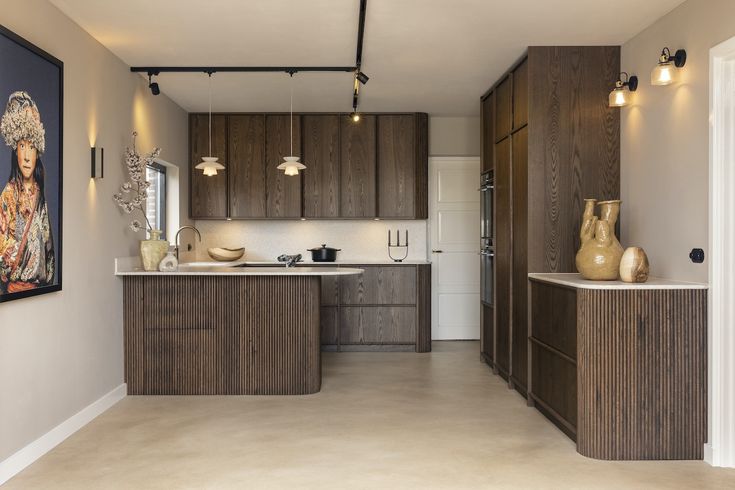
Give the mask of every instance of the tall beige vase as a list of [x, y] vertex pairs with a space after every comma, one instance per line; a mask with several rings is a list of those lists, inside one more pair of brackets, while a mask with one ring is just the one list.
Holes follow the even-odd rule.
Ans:
[[169, 248], [169, 242], [160, 238], [162, 231], [160, 230], [150, 230], [150, 238], [147, 240], [142, 240], [140, 243], [140, 252], [144, 270], [149, 271], [158, 271], [159, 264], [166, 255]]
[[601, 214], [599, 219], [591, 213], [590, 207], [594, 208], [593, 200], [587, 199], [580, 232], [581, 246], [575, 258], [577, 269], [584, 278], [590, 280], [618, 280], [620, 261], [623, 254], [623, 249], [615, 235], [615, 226], [618, 216], [621, 201], [617, 200], [600, 202]]

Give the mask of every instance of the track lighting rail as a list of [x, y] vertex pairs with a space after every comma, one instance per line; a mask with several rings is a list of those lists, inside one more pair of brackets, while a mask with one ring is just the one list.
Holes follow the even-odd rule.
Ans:
[[355, 72], [358, 67], [352, 66], [344, 66], [340, 67], [330, 66], [304, 66], [300, 67], [268, 66], [196, 66], [192, 67], [188, 66], [145, 66], [141, 67], [130, 67], [131, 72], [142, 72], [155, 76], [161, 73], [205, 73], [210, 74], [220, 72], [281, 72], [291, 74], [302, 72]]

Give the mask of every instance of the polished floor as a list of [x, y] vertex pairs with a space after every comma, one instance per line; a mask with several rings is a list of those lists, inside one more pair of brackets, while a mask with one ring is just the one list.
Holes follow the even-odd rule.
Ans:
[[715, 469], [702, 462], [602, 462], [577, 455], [573, 443], [534, 410], [480, 362], [478, 342], [435, 342], [433, 353], [328, 353], [324, 355], [324, 383], [320, 394], [297, 397], [127, 397], [6, 484], [8, 489], [229, 489], [311, 488], [316, 489], [469, 489], [486, 488], [581, 489], [606, 488], [674, 489], [735, 488], [735, 470]]

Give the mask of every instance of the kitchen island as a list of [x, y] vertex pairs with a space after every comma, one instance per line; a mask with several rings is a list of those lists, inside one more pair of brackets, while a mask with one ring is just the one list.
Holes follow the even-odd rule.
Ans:
[[125, 372], [128, 394], [165, 395], [201, 394], [240, 395], [310, 394], [318, 392], [321, 387], [320, 317], [321, 277], [362, 274], [362, 269], [341, 267], [240, 267], [197, 265], [181, 265], [178, 271], [165, 273], [144, 271], [135, 259], [117, 259], [115, 274], [123, 278]]

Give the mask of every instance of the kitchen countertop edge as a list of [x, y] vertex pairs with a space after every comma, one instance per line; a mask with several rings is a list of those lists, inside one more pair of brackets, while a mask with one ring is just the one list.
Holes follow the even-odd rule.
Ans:
[[528, 278], [532, 280], [548, 283], [561, 285], [579, 289], [622, 290], [643, 290], [666, 289], [708, 289], [708, 284], [680, 281], [654, 277], [649, 277], [648, 281], [644, 283], [627, 283], [619, 280], [613, 281], [592, 281], [584, 279], [579, 273], [529, 273]]

